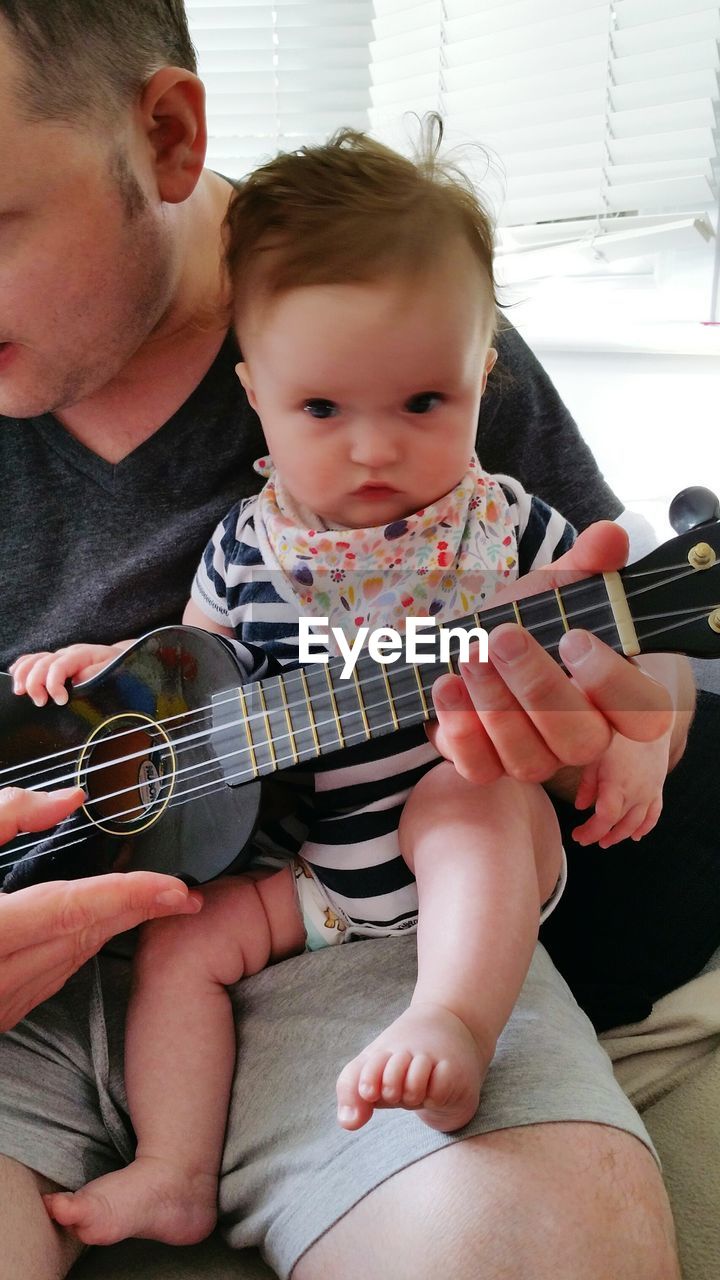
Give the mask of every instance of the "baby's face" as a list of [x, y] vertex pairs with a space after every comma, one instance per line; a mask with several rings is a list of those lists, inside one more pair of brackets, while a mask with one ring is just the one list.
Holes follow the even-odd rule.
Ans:
[[480, 398], [496, 353], [488, 347], [493, 318], [488, 286], [469, 248], [462, 244], [440, 266], [419, 274], [417, 280], [301, 287], [279, 297], [245, 318], [240, 337], [245, 363], [237, 369], [261, 419], [274, 465], [288, 491], [333, 529], [380, 526], [416, 512], [449, 492], [466, 472], [475, 444]]

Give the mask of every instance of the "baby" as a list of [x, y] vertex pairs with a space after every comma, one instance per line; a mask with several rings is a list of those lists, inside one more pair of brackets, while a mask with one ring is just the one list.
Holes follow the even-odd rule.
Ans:
[[[471, 187], [429, 155], [415, 163], [350, 130], [323, 146], [277, 157], [239, 185], [227, 218], [227, 251], [235, 325], [243, 357], [236, 370], [264, 427], [270, 455], [258, 465], [268, 481], [259, 496], [236, 506], [217, 529], [198, 570], [183, 621], [233, 639], [243, 671], [250, 678], [297, 661], [299, 616], [320, 615], [352, 637], [360, 625], [400, 627], [409, 613], [450, 621], [485, 605], [509, 579], [555, 559], [573, 540], [566, 521], [512, 480], [485, 475], [473, 453], [481, 397], [497, 355], [491, 344], [496, 317], [491, 225]], [[564, 858], [553, 808], [541, 787], [506, 777], [485, 787], [470, 784], [440, 757], [420, 729], [410, 728], [317, 762], [311, 797], [299, 790], [294, 821], [261, 829], [253, 872], [208, 883], [201, 915], [152, 922], [141, 932], [127, 1031], [127, 1093], [138, 1142], [135, 1162], [76, 1191], [46, 1197], [50, 1215], [90, 1244], [136, 1235], [184, 1244], [203, 1238], [215, 1224], [219, 1166], [235, 1053], [235, 1027], [226, 986], [306, 947], [417, 928], [418, 974], [411, 1005], [344, 1068], [337, 1082], [338, 1122], [350, 1131], [365, 1125], [376, 1107], [411, 1107], [422, 1122], [447, 1132], [462, 1128], [477, 1110], [482, 1082], [526, 974], [542, 919], [557, 901], [564, 879]], [[668, 747], [633, 744], [617, 735], [602, 762], [584, 781], [586, 800], [598, 802], [584, 833], [606, 843], [648, 831], [657, 817]], [[21, 657], [12, 668], [17, 691], [63, 703], [67, 678], [86, 679], [128, 645], [74, 645], [56, 655]]]

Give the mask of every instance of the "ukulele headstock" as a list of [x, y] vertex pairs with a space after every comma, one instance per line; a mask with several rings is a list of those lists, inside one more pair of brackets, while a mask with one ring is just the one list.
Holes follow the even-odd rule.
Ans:
[[692, 487], [682, 491], [673, 500], [670, 507], [670, 521], [678, 536], [657, 548], [646, 557], [620, 571], [641, 652], [680, 652], [700, 658], [720, 657], [720, 504], [713, 491], [700, 487]]

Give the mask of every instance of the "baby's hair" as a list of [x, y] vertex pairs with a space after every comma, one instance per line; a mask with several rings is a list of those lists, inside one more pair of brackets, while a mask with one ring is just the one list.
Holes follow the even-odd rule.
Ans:
[[302, 286], [367, 282], [400, 276], [410, 279], [442, 258], [450, 243], [460, 237], [468, 243], [488, 283], [493, 309], [496, 302], [493, 266], [493, 224], [470, 181], [457, 166], [439, 158], [443, 124], [435, 114], [424, 122], [421, 145], [414, 159], [408, 159], [361, 132], [343, 127], [325, 144], [282, 153], [246, 177], [236, 187], [225, 222], [225, 247], [236, 315], [258, 294], [270, 298]]

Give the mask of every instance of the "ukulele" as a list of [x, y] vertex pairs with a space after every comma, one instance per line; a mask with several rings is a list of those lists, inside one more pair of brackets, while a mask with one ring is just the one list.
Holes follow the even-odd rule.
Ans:
[[[90, 680], [72, 687], [67, 705], [36, 708], [29, 698], [13, 695], [11, 677], [0, 672], [0, 785], [46, 790], [80, 784], [87, 794], [83, 807], [52, 834], [22, 834], [0, 850], [0, 883], [17, 861], [80, 848], [99, 833], [118, 845], [117, 867], [167, 872], [198, 884], [246, 864], [260, 806], [262, 779], [288, 768], [434, 718], [431, 690], [438, 664], [399, 662], [381, 666], [363, 652], [350, 678], [342, 680], [343, 658], [296, 668], [244, 684], [230, 646], [220, 637], [191, 627], [169, 626], [147, 634]], [[720, 506], [708, 489], [685, 489], [671, 504], [670, 520], [679, 535], [631, 566], [477, 612], [452, 623], [453, 628], [491, 630], [505, 622], [520, 622], [555, 658], [560, 637], [575, 624], [591, 631], [625, 656], [669, 651], [699, 657], [720, 657]], [[457, 644], [445, 669], [455, 670]], [[433, 636], [438, 642], [441, 626], [423, 636]]]

